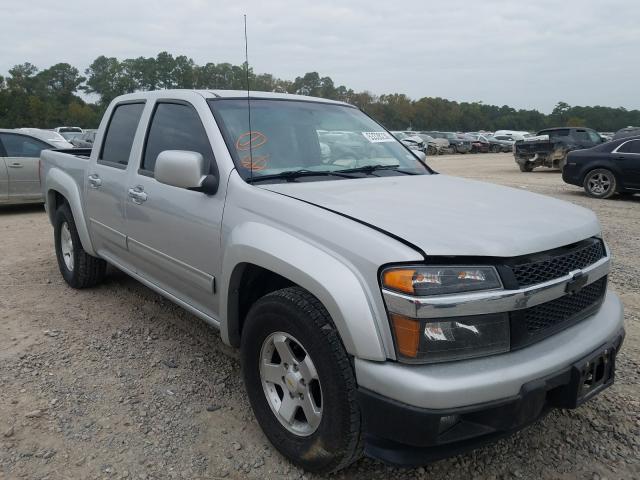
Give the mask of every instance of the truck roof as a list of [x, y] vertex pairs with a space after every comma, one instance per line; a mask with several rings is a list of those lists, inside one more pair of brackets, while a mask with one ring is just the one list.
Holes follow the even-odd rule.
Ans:
[[[198, 89], [170, 89], [168, 90], [160, 90], [137, 92], [123, 95], [116, 98], [117, 101], [140, 99], [151, 99], [169, 96], [173, 93], [178, 93], [183, 94], [188, 92], [192, 92], [205, 98], [247, 98], [247, 90], [228, 90], [214, 89], [210, 90]], [[323, 98], [285, 93], [281, 93], [257, 91], [250, 91], [249, 96], [253, 99], [280, 99], [308, 101], [353, 106], [344, 102]]]

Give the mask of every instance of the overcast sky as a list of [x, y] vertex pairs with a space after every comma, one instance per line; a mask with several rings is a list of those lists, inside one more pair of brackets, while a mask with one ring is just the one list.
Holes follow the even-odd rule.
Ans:
[[0, 0], [0, 74], [5, 74], [11, 66], [28, 61], [42, 69], [59, 62], [67, 62], [83, 70], [100, 54], [121, 58], [155, 55], [163, 49], [175, 55], [185, 54], [201, 65], [207, 61], [241, 63], [244, 57], [242, 13], [248, 14], [250, 64], [257, 73], [267, 72], [290, 80], [311, 70], [332, 77], [335, 83], [374, 93], [405, 93], [415, 99], [425, 96], [438, 96], [459, 101], [473, 101], [524, 108], [536, 108], [548, 113], [560, 99], [572, 105], [601, 105], [640, 108], [640, 0], [545, 0], [419, 1], [376, 2], [372, 0], [234, 0], [230, 1], [184, 0], [112, 0], [97, 2], [90, 0], [32, 0], [21, 2]]

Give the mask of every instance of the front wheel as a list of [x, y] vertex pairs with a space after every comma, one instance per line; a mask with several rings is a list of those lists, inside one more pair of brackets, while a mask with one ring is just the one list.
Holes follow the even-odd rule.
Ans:
[[529, 172], [533, 171], [533, 167], [529, 162], [526, 162], [522, 163], [518, 163], [519, 167], [521, 172]]
[[304, 289], [291, 287], [268, 294], [257, 301], [251, 308], [242, 331], [241, 354], [243, 373], [248, 396], [256, 417], [265, 434], [278, 451], [295, 464], [310, 472], [329, 473], [345, 467], [360, 457], [362, 451], [360, 413], [356, 398], [356, 384], [353, 369], [329, 314], [318, 300]]
[[95, 286], [103, 280], [106, 270], [106, 261], [90, 255], [83, 249], [69, 204], [65, 203], [56, 211], [54, 219], [54, 230], [55, 250], [60, 272], [67, 284], [74, 288], [80, 289]]
[[617, 181], [615, 175], [610, 170], [601, 168], [590, 171], [585, 177], [583, 185], [585, 190], [588, 195], [596, 198], [600, 198], [604, 199], [609, 198], [614, 194], [617, 188]]

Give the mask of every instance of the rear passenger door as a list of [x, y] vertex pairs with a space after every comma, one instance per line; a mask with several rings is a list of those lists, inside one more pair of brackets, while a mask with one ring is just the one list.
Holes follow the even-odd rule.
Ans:
[[27, 201], [42, 199], [39, 176], [39, 159], [41, 151], [52, 148], [49, 144], [25, 135], [16, 133], [0, 133], [0, 142], [3, 147], [4, 162], [8, 179], [8, 197], [10, 201]]
[[[216, 195], [207, 195], [198, 191], [167, 185], [154, 180], [155, 161], [162, 151], [171, 150], [195, 151], [201, 154], [206, 162], [203, 174], [212, 173], [218, 175], [218, 169], [209, 138], [197, 109], [188, 101], [158, 100], [155, 105], [151, 116], [138, 171], [132, 172], [128, 188], [132, 195], [126, 199], [126, 212], [129, 249], [136, 262], [136, 271], [146, 279], [199, 311], [216, 319], [217, 303], [215, 295], [215, 279], [220, 267], [220, 233], [226, 185], [222, 180]], [[213, 119], [203, 99], [201, 108]]]
[[96, 160], [92, 159], [87, 170], [86, 187], [86, 206], [92, 242], [97, 253], [107, 259], [131, 267], [128, 261], [124, 211], [127, 186], [127, 169], [144, 106], [144, 102], [130, 102], [118, 104], [113, 108], [100, 146], [93, 146], [99, 149]]
[[617, 165], [623, 174], [622, 182], [626, 188], [640, 189], [640, 140], [630, 140], [621, 144], [613, 155]]

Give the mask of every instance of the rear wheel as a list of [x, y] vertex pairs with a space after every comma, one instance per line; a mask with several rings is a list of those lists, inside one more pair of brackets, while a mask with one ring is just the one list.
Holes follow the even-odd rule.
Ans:
[[68, 204], [64, 203], [55, 213], [54, 222], [54, 235], [56, 255], [60, 271], [64, 279], [71, 287], [80, 289], [95, 286], [103, 280], [106, 270], [106, 261], [92, 256], [85, 252], [80, 241], [72, 213]]
[[601, 168], [590, 171], [585, 177], [583, 185], [585, 190], [588, 195], [597, 198], [610, 198], [615, 193], [617, 186], [617, 181], [615, 175], [608, 169]]
[[241, 348], [242, 366], [246, 389], [257, 420], [264, 432], [276, 449], [295, 464], [311, 472], [324, 473], [336, 471], [347, 466], [360, 457], [362, 451], [360, 413], [356, 398], [356, 385], [353, 369], [329, 314], [315, 297], [299, 287], [290, 287], [269, 294], [258, 300], [251, 308], [242, 331]]
[[501, 147], [498, 145], [492, 145], [490, 149], [492, 153], [500, 153], [501, 151]]
[[521, 172], [530, 172], [533, 170], [533, 166], [528, 162], [523, 162], [525, 163], [518, 163], [519, 167]]

